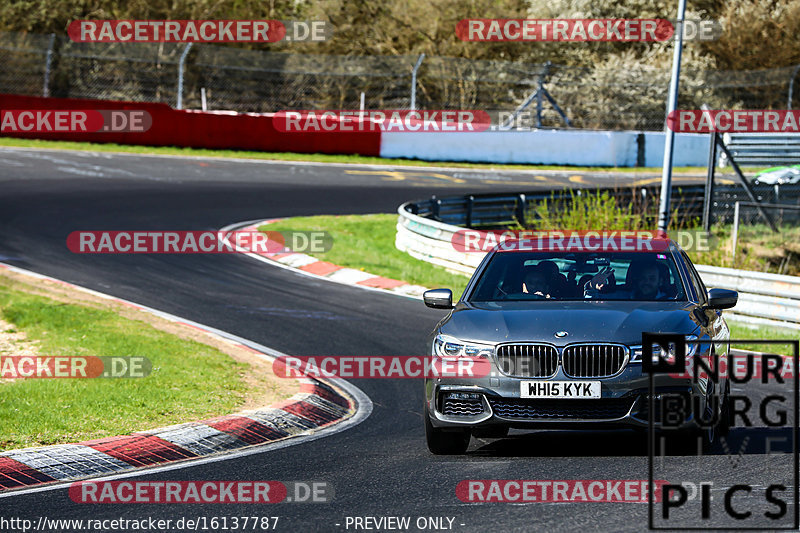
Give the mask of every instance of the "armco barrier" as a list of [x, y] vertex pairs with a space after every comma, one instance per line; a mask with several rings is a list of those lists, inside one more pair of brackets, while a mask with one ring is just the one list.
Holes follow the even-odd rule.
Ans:
[[380, 152], [380, 132], [300, 132], [286, 133], [277, 131], [273, 125], [272, 114], [257, 114], [226, 112], [211, 112], [176, 110], [165, 104], [82, 99], [48, 98], [0, 94], [0, 110], [25, 109], [59, 110], [80, 109], [144, 110], [150, 114], [153, 121], [152, 126], [147, 132], [106, 132], [84, 133], [49, 132], [11, 133], [5, 132], [0, 135], [22, 138], [142, 145], [285, 152], [340, 154], [357, 154], [377, 157]]
[[[733, 311], [726, 312], [729, 317], [755, 324], [774, 325], [800, 329], [800, 277], [787, 276], [700, 265], [695, 265], [707, 286], [731, 289], [739, 291], [739, 302]], [[486, 254], [479, 252], [459, 252], [452, 246], [452, 235], [464, 228], [429, 219], [412, 213], [410, 202], [399, 206], [396, 240], [396, 247], [414, 257], [446, 268], [470, 276]]]

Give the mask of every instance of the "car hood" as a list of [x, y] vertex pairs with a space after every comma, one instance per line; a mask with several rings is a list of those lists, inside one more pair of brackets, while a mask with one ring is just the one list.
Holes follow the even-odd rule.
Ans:
[[[463, 340], [491, 343], [526, 341], [539, 341], [562, 345], [578, 342], [616, 342], [632, 345], [641, 344], [641, 332], [677, 332], [687, 334], [693, 333], [699, 324], [692, 312], [697, 306], [688, 302], [577, 301], [571, 302], [540, 301], [536, 302], [503, 302], [459, 303], [449, 318], [440, 325], [441, 332]], [[557, 338], [554, 333], [566, 330], [567, 337]]]

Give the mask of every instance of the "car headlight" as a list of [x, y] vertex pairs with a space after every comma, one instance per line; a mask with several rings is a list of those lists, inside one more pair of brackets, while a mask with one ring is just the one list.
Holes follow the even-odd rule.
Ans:
[[433, 345], [434, 354], [443, 358], [474, 357], [483, 357], [490, 358], [494, 352], [494, 346], [492, 345], [469, 342], [465, 342], [447, 335], [440, 334], [435, 337]]
[[[641, 362], [643, 350], [641, 345], [631, 346], [631, 357], [630, 362], [633, 363]], [[700, 343], [695, 344], [686, 344], [686, 357], [692, 357], [697, 351]], [[653, 345], [653, 354], [654, 358], [661, 357], [661, 348], [657, 345]], [[693, 341], [698, 339], [698, 336], [694, 335], [686, 335], [686, 341]], [[675, 355], [675, 349], [671, 348], [667, 354], [672, 359]]]

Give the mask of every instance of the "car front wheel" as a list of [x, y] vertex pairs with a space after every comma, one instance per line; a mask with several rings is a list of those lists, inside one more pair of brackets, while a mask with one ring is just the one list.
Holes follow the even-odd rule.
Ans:
[[431, 453], [438, 455], [460, 455], [465, 453], [469, 445], [471, 435], [469, 429], [446, 429], [436, 428], [431, 424], [429, 416], [426, 411], [424, 416], [425, 420], [425, 429], [427, 445]]

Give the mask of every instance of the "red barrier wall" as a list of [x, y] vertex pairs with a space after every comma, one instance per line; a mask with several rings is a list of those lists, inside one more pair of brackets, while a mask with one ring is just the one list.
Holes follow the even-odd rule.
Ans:
[[220, 149], [234, 149], [259, 151], [340, 154], [380, 155], [380, 132], [323, 132], [278, 132], [272, 124], [272, 114], [243, 114], [224, 112], [211, 112], [176, 110], [164, 104], [82, 99], [50, 98], [0, 94], [0, 110], [51, 109], [81, 109], [144, 110], [151, 115], [153, 122], [151, 129], [145, 132], [104, 132], [84, 133], [42, 132], [18, 133], [2, 132], [0, 136], [57, 140], [157, 146], [169, 146]]

